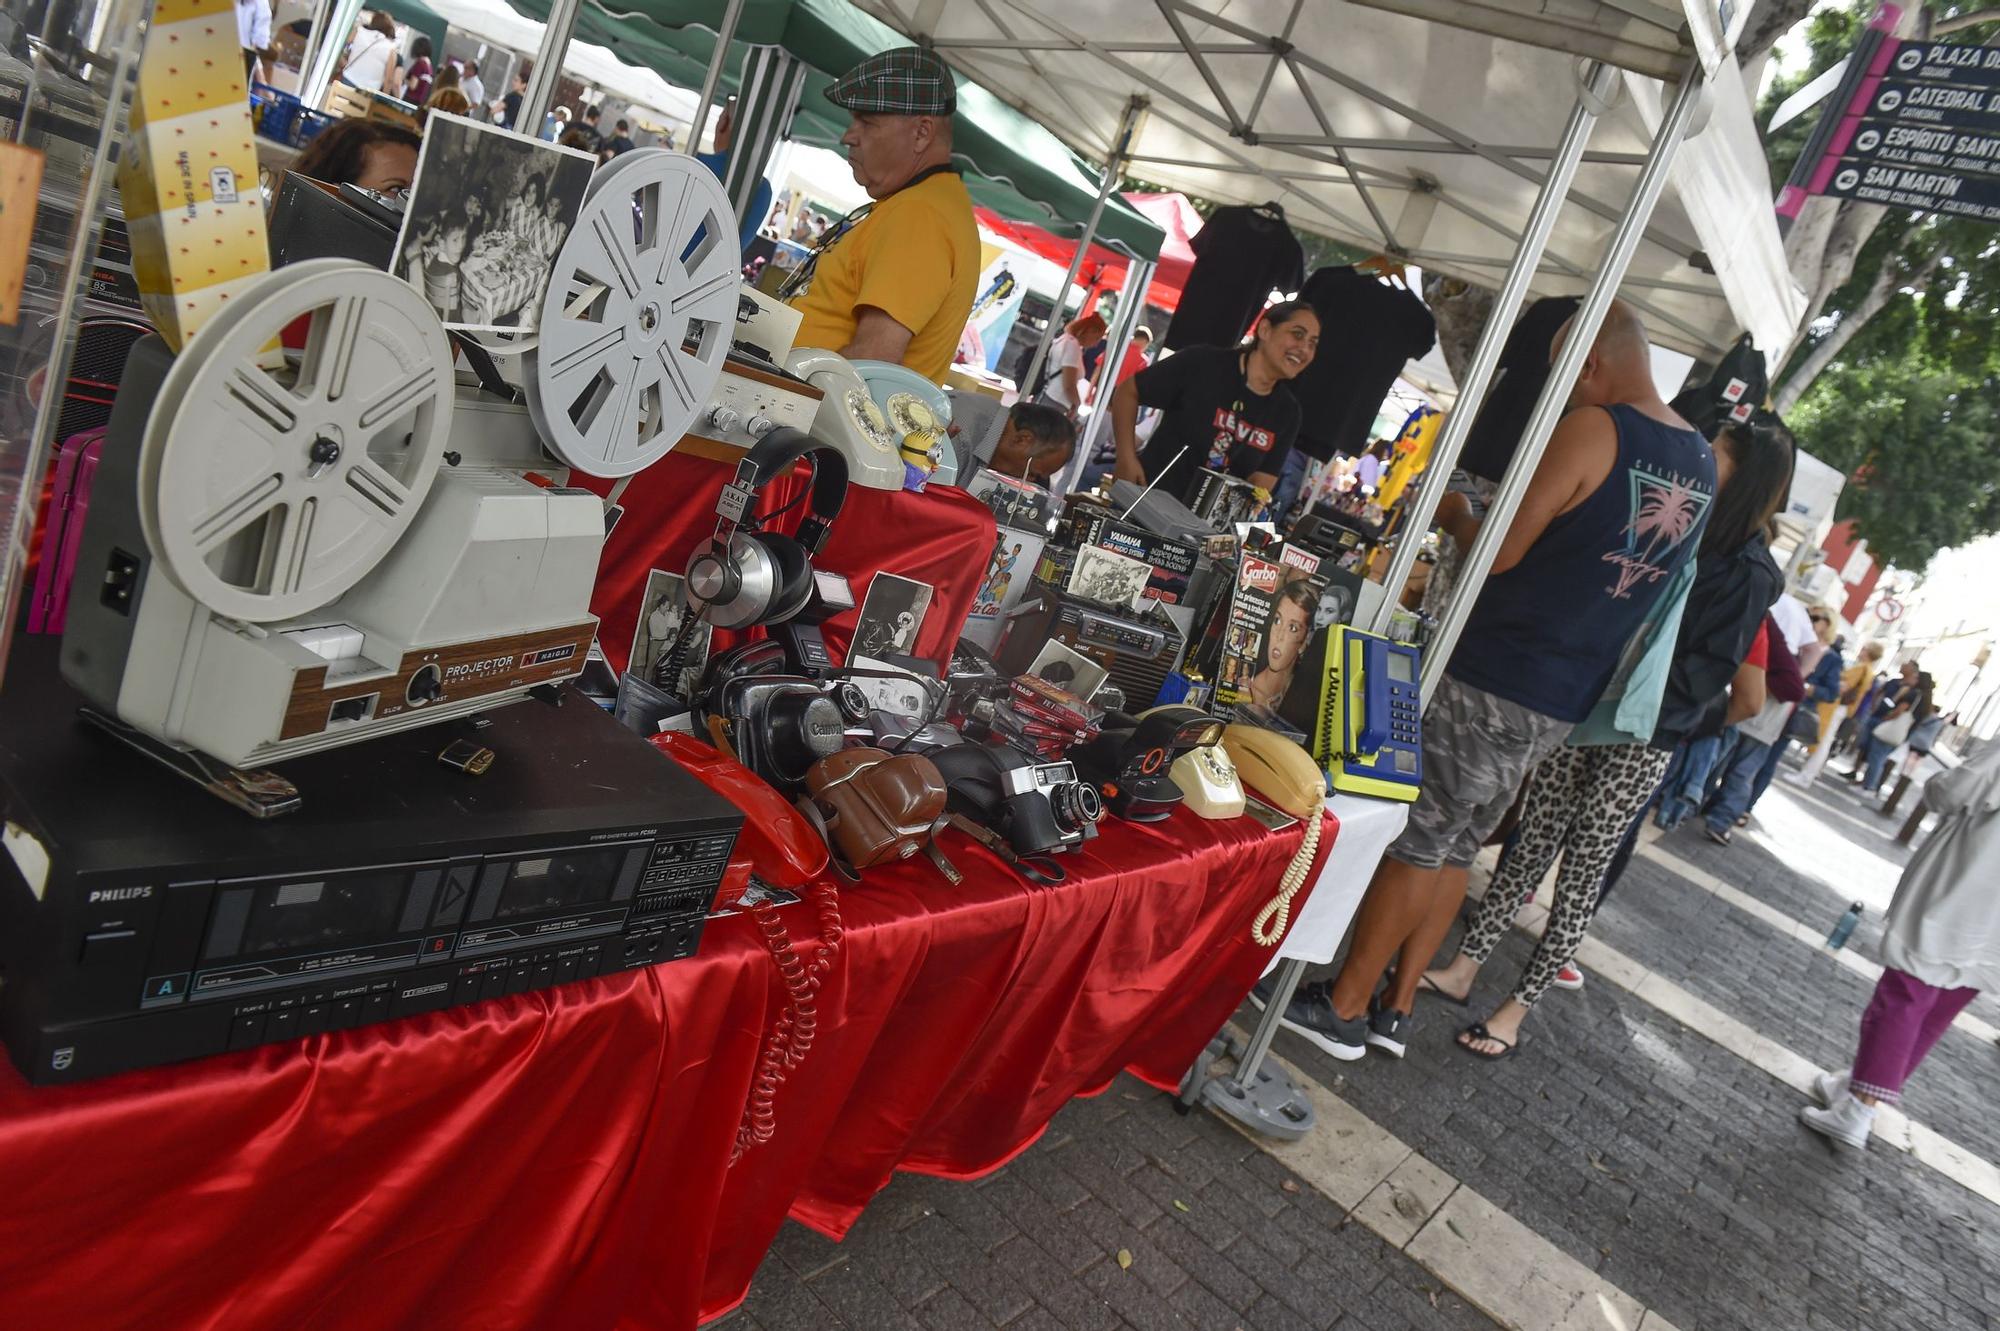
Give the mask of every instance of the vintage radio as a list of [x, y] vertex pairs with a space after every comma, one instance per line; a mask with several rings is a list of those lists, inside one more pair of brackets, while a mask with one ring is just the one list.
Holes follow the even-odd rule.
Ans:
[[1141, 612], [1100, 605], [1037, 583], [1009, 622], [996, 657], [1002, 670], [1013, 675], [1024, 672], [1045, 643], [1053, 641], [1094, 660], [1108, 671], [1108, 682], [1123, 691], [1126, 709], [1137, 711], [1154, 703], [1169, 673], [1178, 666], [1186, 638], [1156, 604]]
[[693, 955], [742, 818], [735, 808], [577, 693], [559, 707], [533, 702], [496, 713], [476, 740], [496, 757], [478, 778], [439, 762], [452, 728], [402, 733], [300, 759], [295, 769], [316, 795], [294, 818], [252, 823], [195, 789], [124, 758], [113, 740], [75, 720], [76, 697], [58, 681], [50, 642], [23, 639], [0, 697], [0, 816], [6, 827], [0, 873], [0, 1029], [19, 1068], [35, 1084], [71, 1081], [409, 1015]]

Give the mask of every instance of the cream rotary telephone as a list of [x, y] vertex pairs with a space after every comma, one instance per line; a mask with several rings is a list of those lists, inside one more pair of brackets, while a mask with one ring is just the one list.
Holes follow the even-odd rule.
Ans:
[[799, 347], [787, 358], [786, 370], [820, 388], [824, 393], [810, 433], [833, 446], [847, 458], [850, 482], [870, 488], [895, 491], [904, 490], [905, 474], [898, 435], [854, 363], [831, 351]]

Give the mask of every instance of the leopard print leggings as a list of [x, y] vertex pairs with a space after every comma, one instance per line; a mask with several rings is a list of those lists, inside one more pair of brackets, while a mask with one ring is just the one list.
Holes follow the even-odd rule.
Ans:
[[1509, 928], [1520, 907], [1560, 854], [1562, 859], [1548, 925], [1513, 995], [1524, 1006], [1533, 1006], [1576, 953], [1594, 917], [1602, 878], [1628, 826], [1663, 777], [1671, 754], [1643, 744], [1559, 748], [1533, 770], [1519, 828], [1519, 840], [1488, 889], [1460, 946], [1461, 955], [1483, 964]]

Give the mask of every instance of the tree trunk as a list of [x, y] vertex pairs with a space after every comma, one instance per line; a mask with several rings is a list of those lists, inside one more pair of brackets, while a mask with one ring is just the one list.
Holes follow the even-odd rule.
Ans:
[[1813, 346], [1804, 359], [1773, 396], [1774, 408], [1782, 417], [1802, 398], [1813, 382], [1865, 326], [1901, 290], [1924, 291], [1939, 265], [1939, 258], [1933, 257], [1907, 278], [1899, 279], [1888, 264], [1878, 273], [1865, 298], [1851, 311], [1819, 342]]
[[1769, 51], [1781, 37], [1806, 17], [1814, 6], [1814, 0], [1754, 0], [1735, 50], [1738, 63], [1748, 68], [1760, 56]]
[[1425, 271], [1422, 294], [1436, 322], [1440, 351], [1456, 386], [1463, 383], [1467, 367], [1491, 313], [1497, 292], [1452, 277]]

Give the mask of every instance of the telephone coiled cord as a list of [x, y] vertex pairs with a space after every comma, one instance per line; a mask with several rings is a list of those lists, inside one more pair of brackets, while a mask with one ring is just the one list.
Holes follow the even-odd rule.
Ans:
[[1278, 892], [1253, 921], [1251, 928], [1253, 940], [1260, 946], [1274, 946], [1285, 934], [1289, 922], [1292, 900], [1303, 887], [1315, 859], [1321, 832], [1322, 816], [1316, 810], [1306, 816], [1306, 827], [1302, 843], [1281, 879]]
[[819, 918], [821, 946], [810, 965], [802, 961], [775, 906], [767, 897], [749, 907], [786, 989], [787, 999], [763, 1045], [730, 1161], [732, 1166], [750, 1148], [770, 1140], [775, 1131], [775, 1099], [790, 1072], [800, 1066], [811, 1049], [817, 1030], [816, 998], [841, 949], [844, 933], [836, 890], [822, 883], [810, 889]]

